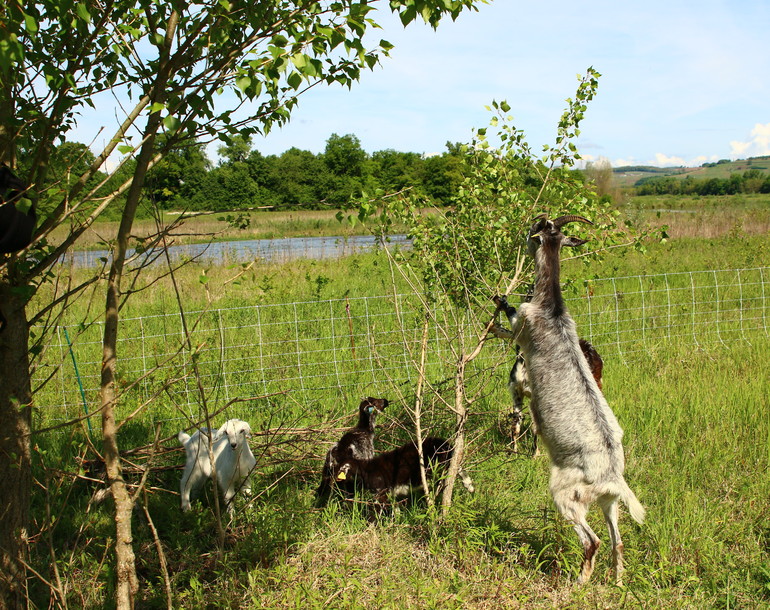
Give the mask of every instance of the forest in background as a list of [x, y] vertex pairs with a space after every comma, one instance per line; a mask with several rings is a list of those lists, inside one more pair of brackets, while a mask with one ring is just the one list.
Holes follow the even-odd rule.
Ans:
[[[326, 142], [325, 150], [318, 154], [294, 147], [278, 155], [263, 155], [248, 138], [236, 136], [218, 148], [219, 163], [215, 163], [209, 158], [203, 144], [193, 143], [177, 146], [150, 170], [144, 190], [146, 205], [142, 216], [148, 216], [151, 209], [218, 212], [257, 210], [337, 209], [344, 206], [352, 199], [408, 191], [425, 199], [427, 206], [443, 206], [451, 203], [463, 178], [463, 144], [447, 142], [444, 153], [432, 155], [388, 149], [369, 153], [364, 150], [357, 136], [332, 134]], [[760, 164], [766, 157], [739, 162], [706, 163], [700, 168], [611, 168], [607, 162], [587, 163], [585, 169], [564, 170], [594, 183], [598, 194], [616, 200], [625, 196], [670, 194], [704, 196], [770, 192], [770, 163]], [[78, 175], [94, 161], [94, 155], [84, 143], [67, 142], [57, 147], [51, 159], [50, 181], [61, 188], [48, 191], [56, 193], [69, 187], [70, 176]], [[104, 192], [110, 191], [134, 170], [130, 162], [112, 175], [98, 174], [90, 181], [94, 185], [105, 179]], [[115, 218], [121, 205], [116, 201], [113, 214], [107, 213], [106, 219]], [[710, 169], [714, 167], [725, 170], [718, 175]], [[640, 176], [631, 182], [628, 177]]]

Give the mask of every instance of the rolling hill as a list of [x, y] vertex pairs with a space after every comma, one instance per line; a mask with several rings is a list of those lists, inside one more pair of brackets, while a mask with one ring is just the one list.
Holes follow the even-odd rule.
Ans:
[[632, 187], [641, 179], [651, 177], [659, 177], [670, 176], [682, 178], [690, 176], [698, 180], [704, 180], [714, 178], [728, 179], [732, 173], [742, 173], [748, 170], [754, 169], [770, 175], [770, 155], [732, 161], [723, 160], [713, 163], [706, 163], [699, 167], [667, 167], [645, 166], [625, 166], [613, 168], [614, 183], [621, 188]]

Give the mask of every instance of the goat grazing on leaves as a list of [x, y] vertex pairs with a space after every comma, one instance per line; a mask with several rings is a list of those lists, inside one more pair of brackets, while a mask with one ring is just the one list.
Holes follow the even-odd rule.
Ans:
[[[349, 458], [340, 464], [336, 478], [337, 484], [350, 494], [357, 489], [363, 489], [373, 492], [376, 502], [385, 503], [389, 497], [396, 498], [408, 496], [412, 489], [422, 487], [421, 479], [419, 453], [416, 441], [412, 441], [392, 451], [380, 454], [369, 460]], [[426, 471], [426, 475], [430, 477], [434, 469], [445, 470], [448, 466], [453, 454], [453, 447], [447, 440], [430, 436], [422, 442], [423, 461]], [[473, 482], [461, 468], [457, 474], [468, 492], [474, 492]]]
[[[224, 497], [228, 512], [233, 512], [233, 497], [241, 490], [248, 496], [251, 492], [249, 478], [256, 464], [256, 460], [247, 442], [251, 435], [251, 429], [248, 423], [239, 419], [230, 419], [217, 430], [213, 431], [207, 428], [198, 429], [192, 436], [183, 431], [179, 432], [178, 439], [185, 449], [186, 455], [186, 462], [180, 485], [181, 507], [183, 511], [189, 511], [191, 507], [191, 493], [197, 493], [216, 470], [216, 479]], [[211, 441], [211, 456], [209, 452], [209, 441]]]
[[359, 418], [356, 426], [345, 433], [338, 442], [331, 447], [326, 455], [322, 473], [322, 480], [316, 492], [316, 505], [320, 507], [327, 503], [337, 475], [339, 464], [350, 458], [365, 460], [373, 458], [375, 454], [373, 442], [377, 413], [382, 412], [388, 405], [388, 399], [367, 397], [359, 404]]
[[[518, 441], [521, 436], [521, 428], [523, 420], [523, 412], [524, 398], [532, 398], [531, 390], [524, 357], [517, 345], [515, 362], [509, 374], [508, 388], [513, 404], [513, 408], [508, 419], [510, 423], [514, 451], [516, 451]], [[594, 378], [600, 390], [602, 390], [602, 383], [603, 361], [598, 352], [590, 342], [581, 338], [579, 341], [579, 345]], [[516, 308], [509, 305], [505, 296], [501, 296], [494, 299], [498, 309], [504, 312], [510, 322], [516, 314]], [[533, 455], [538, 457], [539, 451], [537, 444], [537, 429], [533, 423], [531, 427], [533, 439]]]
[[552, 220], [540, 216], [529, 231], [528, 250], [535, 260], [535, 290], [531, 302], [522, 304], [512, 319], [512, 332], [495, 325], [492, 331], [495, 336], [514, 339], [520, 346], [526, 364], [532, 395], [530, 406], [534, 422], [551, 461], [550, 490], [558, 511], [572, 523], [582, 543], [584, 554], [579, 583], [590, 580], [600, 541], [585, 519], [589, 506], [596, 501], [602, 509], [613, 546], [613, 561], [616, 583], [622, 584], [623, 546], [618, 526], [618, 503], [620, 499], [628, 506], [631, 516], [640, 524], [644, 518], [644, 509], [624, 479], [623, 432], [599, 388], [580, 347], [574, 321], [566, 310], [559, 282], [560, 268], [559, 253], [563, 246], [578, 246], [586, 241], [564, 235], [560, 229], [569, 222], [591, 222], [581, 217], [569, 215]]

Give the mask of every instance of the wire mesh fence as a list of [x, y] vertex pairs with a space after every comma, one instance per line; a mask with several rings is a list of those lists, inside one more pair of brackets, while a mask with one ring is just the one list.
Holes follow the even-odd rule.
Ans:
[[[204, 399], [221, 403], [242, 397], [292, 395], [292, 400], [309, 408], [322, 402], [386, 393], [396, 384], [408, 388], [416, 383], [416, 359], [422, 341], [424, 318], [417, 294], [392, 295], [254, 306], [149, 316], [121, 320], [118, 380], [127, 410], [152, 401], [151, 411], [171, 404], [180, 418], [184, 412], [194, 419]], [[629, 359], [671, 342], [696, 346], [740, 340], [749, 341], [760, 334], [767, 336], [770, 313], [770, 266], [748, 269], [714, 270], [589, 280], [566, 290], [567, 303], [582, 336], [590, 340], [606, 360]], [[98, 404], [103, 326], [99, 323], [83, 328], [57, 327], [54, 343], [37, 364], [34, 380], [40, 385], [34, 402], [48, 420], [69, 419]], [[451, 374], [449, 341], [438, 328], [428, 327], [427, 376], [435, 381]], [[475, 366], [490, 368], [507, 361], [505, 344], [492, 340]], [[465, 315], [450, 334], [478, 334], [481, 329]]]

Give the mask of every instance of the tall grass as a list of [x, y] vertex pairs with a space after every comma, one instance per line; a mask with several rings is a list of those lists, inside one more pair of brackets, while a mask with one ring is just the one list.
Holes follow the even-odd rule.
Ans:
[[770, 229], [770, 195], [766, 194], [746, 194], [744, 195], [699, 197], [695, 196], [652, 196], [634, 197], [622, 209], [629, 218], [640, 224], [656, 226], [667, 225], [669, 229], [668, 233], [674, 238], [711, 238], [732, 235], [766, 235]]
[[[197, 215], [185, 219], [180, 229], [175, 230], [174, 244], [205, 242], [211, 236], [218, 241], [234, 241], [298, 237], [345, 236], [369, 234], [368, 228], [360, 223], [339, 222], [336, 217], [339, 210], [333, 209], [317, 210], [226, 212]], [[83, 249], [102, 248], [105, 241], [115, 240], [119, 221], [100, 221], [92, 226], [78, 241], [78, 247]], [[155, 234], [157, 230], [156, 220], [144, 219], [135, 221], [132, 236], [143, 237]], [[164, 213], [160, 221], [165, 227], [179, 221], [179, 215], [174, 213]], [[57, 241], [66, 235], [67, 227], [61, 227], [53, 232], [53, 241]], [[247, 219], [245, 224], [232, 222], [240, 215]], [[404, 228], [397, 225], [392, 228], [394, 232], [403, 232]]]

